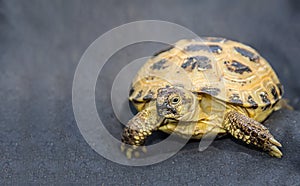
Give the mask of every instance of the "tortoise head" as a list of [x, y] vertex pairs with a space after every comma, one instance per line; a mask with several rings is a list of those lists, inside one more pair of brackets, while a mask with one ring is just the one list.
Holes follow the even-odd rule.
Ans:
[[190, 121], [192, 116], [196, 115], [193, 113], [198, 110], [197, 109], [199, 106], [197, 97], [190, 91], [180, 87], [165, 87], [167, 88], [162, 88], [158, 89], [158, 91], [156, 103], [157, 111], [160, 116], [170, 119], [174, 119], [180, 121]]

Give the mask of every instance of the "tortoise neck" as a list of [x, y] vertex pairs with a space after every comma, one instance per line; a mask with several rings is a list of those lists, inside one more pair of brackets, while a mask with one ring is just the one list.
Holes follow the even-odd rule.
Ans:
[[200, 107], [198, 98], [194, 95], [193, 98], [192, 103], [187, 113], [178, 120], [183, 121], [197, 121], [201, 120], [202, 115], [201, 112], [202, 114], [202, 109]]

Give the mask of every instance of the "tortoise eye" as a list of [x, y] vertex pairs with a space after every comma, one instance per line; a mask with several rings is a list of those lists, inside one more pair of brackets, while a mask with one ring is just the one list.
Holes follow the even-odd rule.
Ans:
[[174, 104], [180, 103], [179, 102], [179, 97], [175, 97], [171, 99], [171, 103]]

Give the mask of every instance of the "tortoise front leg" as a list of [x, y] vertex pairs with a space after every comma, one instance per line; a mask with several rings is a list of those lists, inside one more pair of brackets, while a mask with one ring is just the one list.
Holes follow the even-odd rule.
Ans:
[[[122, 143], [121, 149], [124, 153], [124, 150], [128, 159], [132, 158], [132, 154], [133, 152], [136, 157], [140, 156], [138, 151], [141, 150], [145, 153], [145, 147], [141, 147], [145, 142], [146, 138], [151, 135], [153, 131], [157, 130], [157, 129], [161, 124], [163, 120], [163, 118], [158, 115], [157, 111], [155, 106], [153, 106], [145, 109], [141, 111], [130, 120], [124, 130], [122, 134], [122, 139], [123, 145]], [[127, 146], [124, 144], [130, 145], [132, 146]]]
[[248, 144], [252, 144], [268, 152], [269, 152], [269, 154], [278, 158], [281, 158], [282, 154], [282, 152], [276, 147], [281, 147], [281, 145], [273, 136], [265, 126], [258, 122], [238, 112], [234, 111], [229, 111], [225, 117], [225, 120], [223, 126], [231, 135], [238, 139], [242, 140]]

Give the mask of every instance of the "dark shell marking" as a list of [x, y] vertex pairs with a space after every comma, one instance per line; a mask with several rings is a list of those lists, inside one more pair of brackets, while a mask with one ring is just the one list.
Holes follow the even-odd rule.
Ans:
[[249, 58], [250, 61], [254, 62], [258, 62], [259, 58], [259, 56], [254, 54], [255, 53], [251, 52], [250, 51], [243, 48], [238, 47], [234, 47], [235, 51], [236, 51], [242, 55], [243, 56]]
[[278, 98], [278, 94], [275, 87], [273, 85], [271, 89], [271, 93], [273, 96], [274, 100], [277, 100]]
[[197, 51], [205, 51], [215, 53], [221, 53], [222, 49], [220, 46], [216, 45], [203, 45], [197, 44], [194, 44], [187, 46], [183, 49], [186, 51], [196, 52]]
[[249, 95], [247, 101], [249, 104], [250, 102], [251, 108], [255, 109], [258, 108], [258, 104], [254, 101], [252, 96]]
[[134, 99], [137, 99], [141, 97], [142, 95], [143, 90], [140, 90]]
[[153, 93], [150, 89], [148, 93], [148, 94], [143, 97], [144, 102], [145, 101], [149, 101], [152, 100], [154, 96], [154, 91]]
[[237, 104], [242, 105], [243, 103], [243, 101], [241, 100], [239, 95], [237, 94], [232, 94], [230, 97], [230, 102], [234, 104]]
[[173, 46], [171, 46], [158, 52], [153, 54], [153, 57], [160, 55], [160, 54], [171, 50], [175, 47]]
[[271, 105], [271, 103], [266, 92], [262, 92], [261, 91], [260, 96], [262, 100], [262, 101], [267, 105], [261, 108], [264, 110], [268, 109]]
[[222, 52], [222, 48], [220, 46], [216, 45], [209, 45], [210, 50], [214, 53], [221, 53]]
[[197, 66], [198, 71], [199, 70], [202, 70], [211, 69], [212, 67], [210, 63], [211, 62], [210, 59], [205, 56], [193, 56], [195, 57], [190, 57], [185, 60], [185, 62], [180, 66], [185, 69], [190, 66], [191, 66], [192, 71]]
[[282, 96], [284, 92], [283, 87], [281, 84], [277, 84], [277, 86], [279, 90], [279, 95]]
[[131, 86], [129, 93], [129, 97], [130, 96], [133, 94], [134, 90], [135, 89]]
[[163, 59], [155, 63], [150, 67], [152, 70], [157, 70], [164, 69], [168, 66], [164, 66], [164, 64], [168, 61], [165, 59]]
[[208, 87], [205, 87], [201, 88], [200, 92], [202, 92], [213, 96], [217, 96], [220, 92], [221, 90], [218, 88]]
[[247, 66], [237, 61], [232, 61], [231, 65], [228, 65], [231, 63], [227, 62], [225, 62], [223, 63], [227, 65], [227, 68], [229, 71], [237, 73], [242, 74], [245, 72], [249, 72], [249, 73], [253, 71]]
[[264, 111], [268, 109], [271, 105], [272, 104], [267, 104], [266, 106], [262, 107], [263, 112]]
[[269, 104], [270, 103], [270, 99], [269, 101], [268, 96], [266, 92], [261, 92], [260, 95], [261, 98], [264, 103]]

